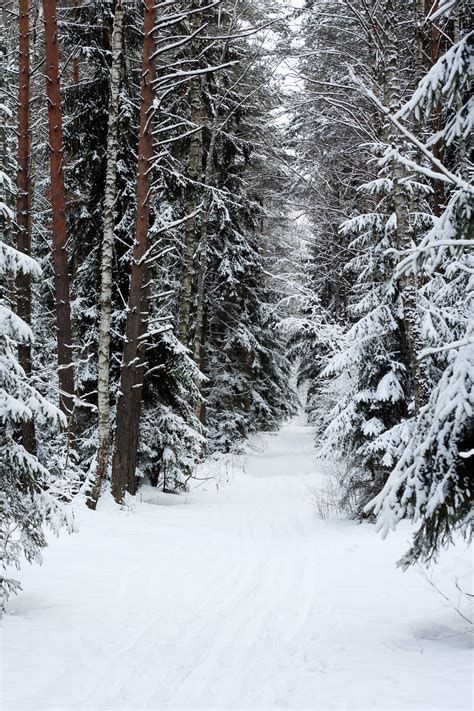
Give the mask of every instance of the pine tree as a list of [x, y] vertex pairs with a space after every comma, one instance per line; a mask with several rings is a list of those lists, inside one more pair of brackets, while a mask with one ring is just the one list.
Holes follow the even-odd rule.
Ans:
[[135, 494], [135, 471], [141, 401], [145, 361], [143, 337], [147, 330], [150, 304], [149, 298], [147, 254], [150, 246], [149, 237], [149, 193], [151, 186], [151, 160], [153, 151], [152, 120], [155, 72], [154, 53], [155, 48], [154, 39], [156, 11], [152, 1], [146, 1], [144, 14], [142, 70], [140, 105], [140, 119], [136, 192], [136, 223], [126, 328], [120, 384], [120, 391], [117, 406], [115, 447], [112, 464], [112, 491], [117, 501], [122, 503], [125, 492]]
[[[17, 182], [17, 244], [19, 251], [31, 256], [31, 211], [32, 195], [30, 161], [31, 141], [30, 90], [31, 79], [30, 60], [30, 5], [29, 0], [20, 0], [19, 5], [19, 69], [18, 114], [18, 159]], [[18, 314], [27, 324], [31, 324], [31, 286], [29, 274], [19, 274], [17, 281], [17, 308]], [[34, 428], [31, 423], [25, 422], [22, 426], [22, 441], [28, 451], [34, 451], [36, 446]], [[27, 374], [31, 374], [31, 349], [29, 344], [25, 343], [19, 347], [19, 360], [22, 367]]]
[[59, 72], [59, 58], [58, 35], [55, 0], [43, 0], [43, 8], [45, 28], [46, 90], [48, 102], [49, 143], [50, 155], [52, 226], [52, 252], [53, 256], [56, 309], [58, 372], [60, 391], [59, 399], [62, 411], [71, 416], [73, 411], [75, 387], [74, 382], [73, 350], [68, 266], [67, 233], [64, 176], [62, 126], [62, 115]]

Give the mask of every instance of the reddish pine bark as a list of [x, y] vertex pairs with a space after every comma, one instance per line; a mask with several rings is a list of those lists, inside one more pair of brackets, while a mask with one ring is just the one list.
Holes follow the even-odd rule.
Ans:
[[120, 392], [117, 404], [115, 444], [112, 466], [112, 492], [117, 502], [122, 502], [125, 492], [135, 494], [135, 474], [143, 380], [145, 370], [143, 345], [141, 338], [147, 331], [149, 304], [148, 269], [144, 258], [149, 247], [149, 194], [151, 187], [151, 177], [150, 164], [152, 156], [153, 142], [151, 118], [154, 93], [152, 83], [155, 77], [153, 54], [155, 46], [153, 35], [156, 13], [153, 0], [145, 0], [144, 31], [142, 69], [138, 158], [136, 194], [136, 231], [131, 272], [126, 330], [120, 384]]
[[61, 101], [59, 78], [59, 54], [57, 37], [56, 0], [43, 0], [43, 6], [45, 30], [45, 65], [48, 110], [51, 188], [52, 222], [52, 245], [56, 307], [57, 344], [59, 385], [61, 390], [60, 399], [60, 407], [68, 416], [72, 413], [74, 397], [74, 369], [72, 361], [72, 336], [68, 268], [66, 210], [62, 148], [63, 150]]
[[[30, 26], [30, 0], [19, 0], [19, 77], [18, 100], [17, 205], [17, 247], [19, 251], [27, 255], [31, 255], [31, 186], [30, 163], [30, 44], [29, 40]], [[17, 291], [17, 313], [27, 324], [31, 323], [31, 275], [20, 273], [17, 277], [16, 283]], [[33, 420], [22, 422], [21, 427], [22, 445], [30, 452], [35, 452], [35, 432]], [[19, 348], [19, 362], [27, 375], [31, 375], [31, 348], [29, 344], [21, 344]]]
[[[434, 66], [441, 56], [441, 49], [442, 35], [437, 20], [429, 22], [428, 50], [430, 67]], [[445, 201], [444, 186], [443, 181], [434, 179], [432, 182], [433, 192], [433, 213], [437, 218], [441, 215]], [[439, 102], [434, 106], [433, 117], [434, 124], [433, 129], [438, 132], [442, 126], [442, 108]], [[432, 152], [435, 158], [442, 161], [443, 155], [443, 146], [440, 140], [432, 146]], [[433, 13], [438, 9], [438, 2], [430, 0], [426, 4], [426, 14]]]

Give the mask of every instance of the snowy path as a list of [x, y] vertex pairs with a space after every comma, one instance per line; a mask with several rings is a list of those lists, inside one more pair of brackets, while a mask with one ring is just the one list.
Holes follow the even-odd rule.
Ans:
[[[227, 475], [221, 463], [221, 485], [209, 481], [187, 496], [162, 498], [149, 488], [134, 513], [119, 512], [107, 506], [96, 514], [81, 510], [80, 533], [53, 541], [42, 566], [23, 571], [24, 593], [12, 602], [3, 629], [3, 709], [93, 710], [104, 709], [431, 709], [470, 708], [471, 700], [472, 637], [465, 633], [466, 624], [427, 584], [417, 570], [402, 574], [393, 564], [406, 547], [408, 528], [382, 543], [371, 527], [338, 520], [317, 520], [311, 504], [311, 489], [319, 485], [310, 430], [296, 422], [274, 435], [261, 435], [249, 455], [236, 458]], [[461, 548], [447, 554], [435, 574], [440, 586], [452, 586], [455, 575], [469, 575], [469, 554]]]

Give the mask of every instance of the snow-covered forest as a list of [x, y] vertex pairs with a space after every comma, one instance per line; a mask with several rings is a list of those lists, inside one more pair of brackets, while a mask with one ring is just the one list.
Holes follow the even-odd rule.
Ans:
[[469, 0], [1, 0], [0, 13], [0, 608], [2, 612], [2, 708], [93, 711], [126, 709], [470, 709], [473, 702], [472, 670], [474, 581], [470, 545], [474, 527], [474, 288], [472, 143], [473, 32]]

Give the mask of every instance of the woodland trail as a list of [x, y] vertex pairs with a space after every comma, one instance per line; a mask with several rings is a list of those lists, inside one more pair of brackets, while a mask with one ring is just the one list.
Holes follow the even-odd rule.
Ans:
[[[119, 512], [105, 501], [98, 513], [80, 510], [80, 533], [53, 540], [41, 568], [29, 568], [23, 577], [25, 592], [11, 602], [3, 631], [3, 709], [93, 710], [104, 709], [424, 709], [469, 708], [470, 700], [469, 672], [471, 639], [461, 620], [414, 569], [403, 575], [394, 564], [406, 547], [408, 528], [383, 543], [372, 527], [338, 519], [318, 520], [311, 500], [323, 477], [315, 462], [311, 430], [296, 419], [276, 434], [259, 435], [245, 455], [206, 463], [199, 476], [218, 475], [187, 495], [165, 497], [146, 487], [134, 512]], [[451, 580], [452, 566], [469, 571], [469, 554], [457, 547], [437, 570], [442, 585]]]

